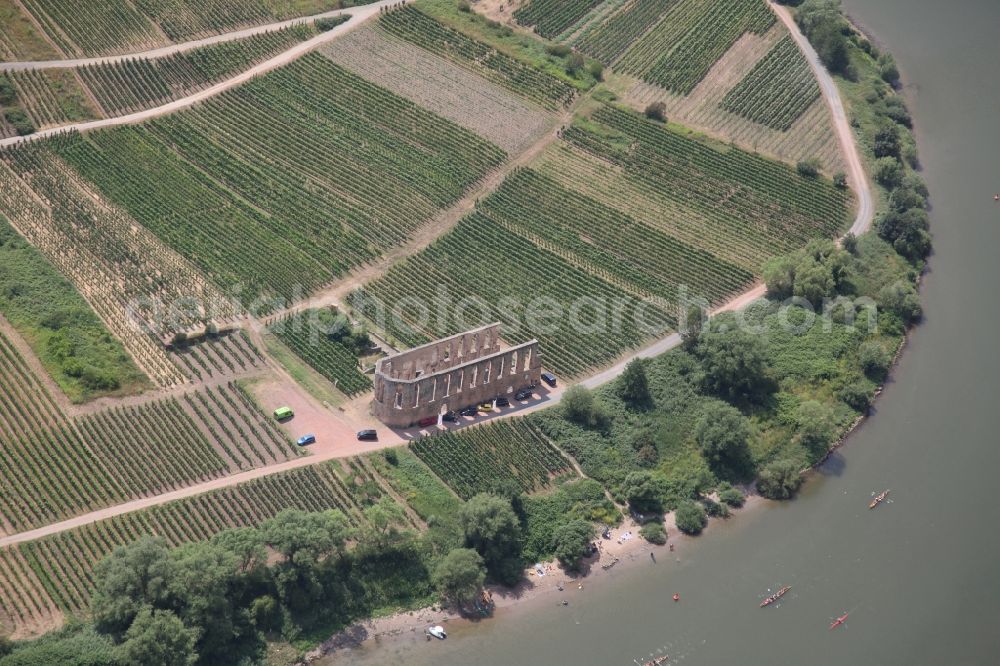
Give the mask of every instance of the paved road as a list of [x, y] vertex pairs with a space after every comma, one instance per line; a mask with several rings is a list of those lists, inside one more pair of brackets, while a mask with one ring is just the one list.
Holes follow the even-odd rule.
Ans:
[[[367, 443], [356, 442], [356, 446], [323, 448], [312, 455], [191, 486], [168, 493], [136, 500], [103, 509], [29, 531], [0, 538], [0, 547], [14, 545], [71, 529], [100, 520], [132, 512], [277, 473], [336, 458], [359, 454], [402, 443], [412, 436], [412, 432], [394, 432], [383, 429], [384, 435], [379, 442]], [[772, 4], [779, 17], [787, 26], [809, 60], [833, 115], [835, 125], [850, 172], [849, 176], [859, 199], [859, 209], [851, 233], [862, 234], [870, 228], [874, 211], [871, 192], [840, 96], [832, 79], [819, 62], [817, 55], [799, 31], [786, 8]], [[635, 358], [649, 358], [669, 351], [680, 344], [680, 336], [676, 333], [660, 340], [634, 354], [612, 367], [600, 372], [581, 382], [585, 386], [593, 388], [612, 380], [621, 374], [628, 363]], [[559, 404], [565, 386], [552, 391], [544, 391], [536, 402], [496, 414], [492, 419], [525, 414]], [[739, 310], [765, 294], [765, 286], [758, 285], [712, 312]], [[357, 24], [366, 19], [362, 18], [347, 23], [331, 32]], [[299, 388], [303, 401], [313, 400]], [[375, 8], [388, 3], [383, 2], [366, 8]]]
[[17, 71], [56, 68], [69, 68], [100, 64], [109, 64], [138, 59], [155, 59], [206, 46], [245, 38], [320, 19], [344, 15], [355, 16], [366, 15], [372, 7], [386, 6], [397, 2], [379, 2], [374, 4], [335, 10], [309, 16], [296, 18], [212, 36], [206, 38], [179, 43], [145, 51], [111, 56], [41, 61], [0, 62], [0, 71]]
[[300, 44], [227, 80], [186, 97], [171, 102], [161, 106], [127, 115], [74, 124], [43, 130], [27, 136], [11, 137], [0, 141], [0, 147], [13, 145], [23, 142], [55, 135], [71, 130], [83, 131], [128, 124], [132, 124], [177, 111], [219, 94], [264, 73], [289, 63], [322, 44], [355, 28], [379, 13], [382, 7], [398, 4], [399, 0], [383, 0], [372, 4], [339, 11], [352, 15], [351, 20]]

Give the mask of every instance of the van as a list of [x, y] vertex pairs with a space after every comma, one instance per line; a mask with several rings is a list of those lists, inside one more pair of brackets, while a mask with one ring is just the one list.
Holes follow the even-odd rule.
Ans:
[[550, 387], [554, 388], [557, 384], [557, 380], [555, 376], [551, 373], [546, 372], [541, 374], [541, 379]]
[[376, 430], [372, 429], [365, 429], [357, 433], [357, 439], [360, 441], [377, 441], [378, 438]]
[[292, 418], [294, 415], [293, 411], [287, 406], [283, 406], [278, 408], [274, 410], [273, 415], [275, 419], [279, 421]]

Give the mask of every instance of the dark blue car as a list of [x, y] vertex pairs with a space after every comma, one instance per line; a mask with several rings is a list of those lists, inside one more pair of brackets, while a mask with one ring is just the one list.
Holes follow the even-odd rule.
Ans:
[[297, 443], [300, 446], [304, 446], [312, 444], [316, 442], [316, 437], [312, 434], [308, 434], [298, 438]]

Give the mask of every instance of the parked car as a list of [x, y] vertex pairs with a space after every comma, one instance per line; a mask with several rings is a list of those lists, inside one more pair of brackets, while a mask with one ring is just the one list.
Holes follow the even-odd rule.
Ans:
[[448, 411], [442, 416], [442, 420], [446, 422], [456, 422], [458, 419], [458, 414], [454, 411]]
[[316, 442], [316, 436], [312, 434], [307, 434], [297, 439], [297, 446], [304, 446], [312, 444]]
[[357, 439], [360, 441], [377, 441], [378, 437], [377, 435], [377, 431], [373, 429], [366, 429], [358, 432], [357, 435]]
[[473, 406], [469, 407], [463, 409], [459, 412], [461, 416], [477, 416], [479, 412], [477, 407]]
[[511, 404], [508, 398], [504, 396], [498, 396], [495, 401], [496, 407], [507, 407]]
[[434, 425], [437, 425], [438, 419], [435, 415], [430, 417], [426, 417], [418, 421], [418, 426], [423, 427]]
[[531, 399], [533, 397], [533, 393], [531, 389], [526, 388], [518, 391], [515, 395], [515, 399], [519, 401], [523, 401]]
[[494, 408], [494, 405], [492, 401], [486, 402], [481, 403], [478, 407], [479, 410], [485, 412], [492, 412]]
[[555, 376], [551, 373], [546, 372], [541, 374], [541, 378], [544, 383], [553, 388], [557, 386], [557, 380]]

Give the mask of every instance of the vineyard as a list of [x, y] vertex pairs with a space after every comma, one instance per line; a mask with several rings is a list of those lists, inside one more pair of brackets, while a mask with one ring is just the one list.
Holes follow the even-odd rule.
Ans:
[[283, 318], [270, 327], [271, 331], [298, 356], [314, 369], [329, 380], [342, 392], [349, 396], [354, 396], [372, 388], [372, 380], [361, 372], [356, 351], [340, 340], [335, 339], [332, 331], [321, 330], [321, 322], [315, 310], [306, 310]]
[[486, 44], [448, 27], [413, 7], [408, 6], [380, 16], [378, 26], [389, 34], [417, 45], [433, 53], [448, 59], [461, 66], [546, 108], [555, 110], [567, 105], [574, 99], [576, 92], [572, 86]]
[[50, 69], [46, 70], [30, 70], [6, 72], [5, 76], [9, 79], [17, 93], [17, 100], [37, 128], [41, 128], [94, 119], [100, 115], [88, 97], [86, 92], [71, 69]]
[[122, 210], [101, 200], [91, 185], [85, 182], [44, 144], [34, 142], [0, 154], [0, 211], [19, 231], [71, 280], [148, 376], [162, 387], [184, 382], [183, 373], [168, 359], [158, 336], [200, 324], [203, 317], [184, 308], [164, 310], [164, 304], [182, 303], [191, 298], [215, 305], [214, 318], [222, 320], [235, 316], [235, 309], [188, 262], [167, 247]]
[[668, 8], [675, 4], [677, 0], [632, 0], [601, 21], [595, 21], [582, 31], [573, 41], [574, 47], [608, 65], [614, 64], [628, 48], [656, 23]]
[[42, 37], [31, 21], [21, 10], [16, 0], [0, 0], [0, 61], [37, 60], [57, 59], [58, 55], [54, 50]]
[[520, 24], [533, 27], [538, 34], [547, 38], [555, 37], [572, 27], [604, 0], [529, 0], [514, 12], [514, 17]]
[[[287, 507], [311, 512], [340, 509], [354, 527], [364, 524], [363, 509], [390, 495], [389, 487], [367, 458], [353, 458], [289, 471], [102, 521], [0, 551], [1, 571], [13, 571], [18, 574], [5, 579], [0, 573], [0, 623], [29, 630], [42, 617], [61, 611], [79, 614], [87, 609], [94, 584], [92, 573], [94, 565], [116, 547], [133, 541], [144, 535], [160, 535], [173, 545], [209, 539], [225, 529], [258, 525]], [[411, 517], [412, 527], [422, 527]]]
[[260, 352], [244, 331], [240, 330], [216, 336], [211, 336], [195, 341], [174, 345], [169, 355], [173, 362], [193, 381], [215, 380], [222, 377], [231, 377], [251, 373], [264, 368], [264, 362]]
[[753, 121], [781, 131], [787, 131], [792, 125], [821, 94], [808, 63], [790, 36], [786, 36], [756, 65], [746, 77], [723, 98], [721, 105], [726, 110]]
[[645, 36], [626, 52], [617, 69], [679, 94], [688, 95], [715, 64], [744, 33], [763, 34], [774, 25], [776, 18], [763, 0], [679, 0]]
[[243, 469], [279, 462], [298, 453], [271, 421], [264, 417], [241, 388], [235, 385], [212, 387], [185, 396], [182, 400], [169, 397], [136, 405], [115, 407], [71, 419], [66, 417], [11, 343], [0, 334], [0, 432], [4, 444], [0, 448], [0, 465], [6, 488], [0, 499], [0, 533], [14, 533], [147, 494], [157, 494]]
[[115, 63], [84, 66], [78, 70], [82, 81], [91, 92], [106, 115], [122, 115], [154, 107], [193, 93], [214, 83], [230, 77], [272, 57], [318, 34], [312, 24], [302, 24], [242, 39], [230, 41], [179, 53], [153, 60], [135, 59]]
[[105, 199], [114, 202], [178, 253], [187, 258], [224, 290], [237, 289], [244, 300], [276, 297], [290, 303], [403, 241], [418, 225], [462, 196], [463, 191], [504, 159], [505, 153], [472, 133], [342, 69], [319, 54], [313, 54], [186, 111], [139, 126], [57, 137], [45, 143], [98, 187]]
[[553, 122], [552, 116], [528, 101], [443, 57], [438, 56], [414, 44], [392, 37], [382, 30], [362, 27], [324, 45], [320, 50], [339, 65], [476, 133], [512, 154], [517, 154], [534, 144]]
[[[173, 0], [169, 2], [158, 0], [103, 0], [99, 2], [73, 2], [66, 0], [22, 0], [23, 7], [38, 23], [43, 31], [67, 57], [98, 56], [141, 51], [163, 46], [171, 42], [181, 42], [256, 25], [271, 23], [303, 15], [309, 15], [360, 3], [347, 0], [309, 0], [294, 2], [279, 0]], [[4, 36], [0, 33], [0, 47]]]
[[456, 433], [445, 433], [420, 439], [411, 445], [411, 450], [464, 500], [480, 493], [495, 490], [498, 483], [513, 481], [524, 493], [546, 487], [553, 476], [573, 471], [571, 464], [533, 425], [523, 419], [512, 419], [481, 426], [464, 429]]

